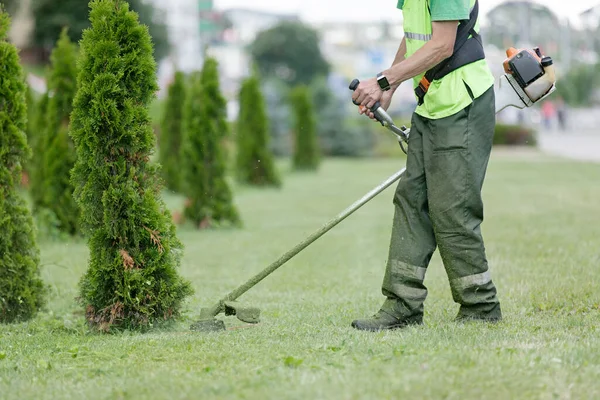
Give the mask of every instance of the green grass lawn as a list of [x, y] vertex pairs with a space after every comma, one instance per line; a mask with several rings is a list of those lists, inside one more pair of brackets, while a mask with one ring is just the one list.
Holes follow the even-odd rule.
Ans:
[[[493, 156], [484, 190], [486, 218], [482, 226], [493, 276], [497, 285], [505, 319], [497, 325], [454, 323], [456, 310], [439, 256], [433, 258], [426, 280], [429, 291], [424, 326], [383, 333], [357, 332], [349, 327], [354, 318], [372, 315], [383, 301], [380, 291], [391, 225], [393, 192], [390, 188], [241, 298], [245, 302], [262, 308], [262, 323], [248, 327], [233, 317], [224, 317], [229, 330], [214, 335], [188, 331], [201, 306], [211, 304], [281, 255], [403, 165], [403, 160], [327, 161], [318, 174], [292, 174], [283, 163], [285, 183], [282, 191], [235, 188], [236, 201], [245, 222], [244, 229], [196, 232], [184, 227], [178, 232], [186, 247], [181, 273], [192, 281], [197, 294], [187, 303], [185, 319], [170, 330], [145, 334], [128, 333], [112, 335], [88, 334], [73, 299], [77, 294], [77, 282], [86, 267], [88, 252], [84, 243], [41, 244], [44, 279], [53, 287], [47, 311], [31, 322], [0, 327], [0, 399], [9, 399], [369, 399], [591, 399], [600, 397], [600, 234], [600, 165], [563, 161], [538, 155], [499, 152]], [[170, 207], [180, 207], [181, 198], [165, 195]]]

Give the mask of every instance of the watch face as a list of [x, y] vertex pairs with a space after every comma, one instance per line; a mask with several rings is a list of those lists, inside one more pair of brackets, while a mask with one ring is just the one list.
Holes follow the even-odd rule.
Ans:
[[389, 87], [389, 82], [385, 76], [382, 76], [378, 78], [378, 80], [379, 86], [383, 89]]

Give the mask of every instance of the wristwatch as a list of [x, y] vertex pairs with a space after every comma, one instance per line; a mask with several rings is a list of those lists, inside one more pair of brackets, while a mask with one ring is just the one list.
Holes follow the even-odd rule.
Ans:
[[377, 74], [377, 81], [380, 87], [383, 91], [387, 91], [390, 90], [391, 86], [390, 86], [389, 82], [385, 76], [381, 72]]

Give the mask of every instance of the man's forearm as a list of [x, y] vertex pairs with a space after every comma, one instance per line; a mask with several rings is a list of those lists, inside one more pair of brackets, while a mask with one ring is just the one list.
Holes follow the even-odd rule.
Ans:
[[[398, 64], [404, 61], [405, 60], [406, 48], [406, 41], [404, 37], [403, 38], [400, 44], [391, 67], [393, 67]], [[391, 85], [393, 90], [397, 89], [398, 86], [399, 88], [400, 83], [396, 83], [398, 84], [393, 84]]]
[[409, 57], [405, 59], [403, 55], [401, 62], [394, 62], [393, 66], [383, 72], [387, 78], [391, 86], [396, 87], [403, 82], [421, 74], [433, 67], [451, 55], [453, 48], [449, 47], [447, 43], [431, 40]]

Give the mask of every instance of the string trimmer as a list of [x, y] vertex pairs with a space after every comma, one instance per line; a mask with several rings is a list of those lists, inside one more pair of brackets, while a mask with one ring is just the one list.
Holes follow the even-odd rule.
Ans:
[[[199, 320], [191, 326], [192, 330], [209, 332], [225, 330], [224, 321], [215, 318], [218, 314], [235, 315], [240, 320], [247, 323], [259, 323], [260, 309], [253, 307], [248, 307], [236, 302], [238, 298], [278, 269], [288, 261], [390, 186], [401, 178], [407, 168], [402, 168], [340, 213], [317, 230], [300, 243], [279, 257], [276, 261], [225, 296], [211, 307], [201, 309]], [[495, 85], [496, 103], [496, 113], [509, 106], [520, 108], [529, 107], [544, 98], [555, 90], [555, 82], [554, 71], [550, 57], [543, 57], [537, 48], [533, 51], [525, 50], [518, 51], [512, 48], [506, 51], [508, 57], [504, 63], [505, 74], [498, 78]], [[377, 103], [371, 109], [377, 121], [392, 132], [396, 137], [402, 150], [406, 153], [404, 145], [409, 143], [410, 130], [404, 126], [398, 127], [386, 111]], [[349, 87], [353, 91], [358, 87], [359, 81], [355, 78]]]

